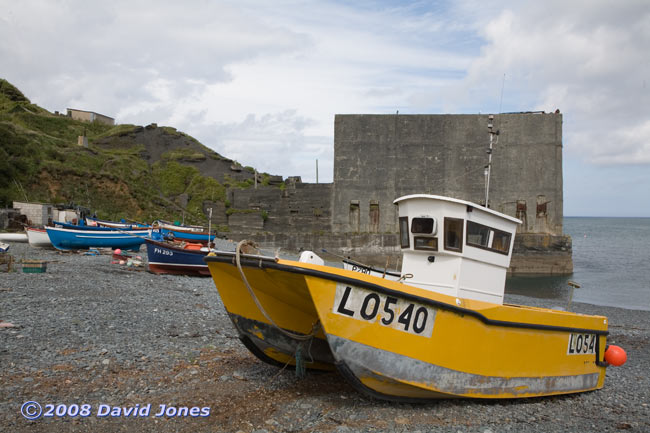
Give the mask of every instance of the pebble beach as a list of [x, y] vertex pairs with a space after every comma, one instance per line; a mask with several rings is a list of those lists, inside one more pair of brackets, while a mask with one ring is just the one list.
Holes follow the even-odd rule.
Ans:
[[[159, 275], [146, 272], [146, 250], [140, 250], [145, 266], [115, 265], [108, 254], [65, 253], [14, 243], [9, 251], [16, 261], [41, 260], [48, 262], [45, 273], [24, 273], [18, 264], [12, 272], [0, 272], [0, 431], [13, 432], [113, 432], [335, 432], [519, 432], [650, 431], [650, 312], [572, 303], [571, 311], [608, 316], [610, 325], [608, 343], [620, 345], [627, 351], [628, 361], [622, 368], [609, 367], [604, 388], [593, 392], [531, 399], [483, 401], [461, 399], [434, 401], [422, 404], [399, 404], [368, 399], [355, 391], [336, 373], [310, 373], [300, 379], [292, 369], [277, 369], [258, 360], [240, 343], [211, 278]], [[554, 308], [548, 301], [507, 294], [506, 302]], [[34, 411], [33, 402], [52, 415], [29, 420], [20, 411]]]

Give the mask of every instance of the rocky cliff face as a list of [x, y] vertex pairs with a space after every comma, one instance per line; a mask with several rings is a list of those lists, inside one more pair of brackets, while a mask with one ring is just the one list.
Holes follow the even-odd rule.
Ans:
[[194, 138], [171, 127], [158, 127], [155, 123], [147, 126], [136, 126], [113, 135], [95, 140], [94, 145], [102, 149], [113, 150], [138, 148], [140, 156], [150, 165], [161, 162], [175, 161], [184, 165], [195, 167], [202, 176], [211, 177], [221, 182], [243, 182], [254, 179], [254, 169], [243, 167], [237, 162], [222, 156], [203, 145]]

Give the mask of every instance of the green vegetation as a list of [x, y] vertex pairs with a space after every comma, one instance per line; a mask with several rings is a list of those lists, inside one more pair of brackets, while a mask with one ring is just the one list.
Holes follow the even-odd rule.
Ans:
[[165, 126], [161, 127], [161, 129], [165, 131], [167, 134], [178, 137], [182, 137], [187, 138], [197, 143], [198, 143], [198, 141], [192, 137], [182, 132], [177, 130], [176, 128]]
[[168, 196], [178, 195], [184, 193], [191, 182], [196, 176], [199, 176], [199, 171], [194, 167], [182, 165], [175, 161], [165, 162], [160, 162], [154, 163], [152, 173], [154, 177], [158, 179], [162, 194]]
[[180, 148], [167, 152], [162, 155], [162, 158], [166, 160], [198, 161], [202, 161], [206, 159], [206, 155], [205, 154], [195, 150], [187, 148]]
[[226, 175], [224, 177], [224, 186], [229, 187], [234, 187], [241, 188], [243, 189], [248, 188], [254, 185], [254, 179], [247, 179], [243, 181], [239, 181], [231, 178], [230, 176]]
[[[18, 102], [30, 104], [30, 100], [26, 98], [22, 92], [7, 81], [3, 79], [0, 79], [0, 97], [8, 102]], [[4, 105], [0, 106], [4, 109]], [[0, 101], [1, 104], [4, 101]]]
[[208, 201], [213, 202], [219, 201], [224, 202], [226, 195], [226, 188], [214, 179], [207, 177], [202, 176], [198, 177], [195, 177], [189, 190], [191, 198], [188, 204], [188, 209], [193, 212], [198, 213], [202, 213], [203, 211], [202, 207], [204, 202]]
[[[4, 79], [0, 79], [0, 206], [10, 206], [14, 200], [57, 203], [74, 203], [88, 207], [97, 213], [98, 217], [109, 219], [129, 218], [140, 221], [151, 221], [155, 219], [178, 219], [182, 215], [187, 223], [206, 223], [204, 208], [210, 206], [206, 203], [222, 201], [227, 209], [231, 205], [226, 199], [226, 187], [248, 188], [255, 184], [253, 179], [238, 180], [225, 175], [223, 183], [200, 172], [197, 164], [208, 160], [230, 165], [230, 160], [207, 148], [192, 137], [171, 127], [124, 125], [111, 126], [96, 122], [82, 122], [63, 115], [53, 114], [35, 105], [18, 89]], [[156, 151], [157, 142], [147, 144], [143, 137], [145, 132], [165, 142], [164, 152]], [[78, 146], [78, 138], [85, 134], [89, 144], [88, 148]], [[269, 174], [261, 174], [263, 185], [268, 184]], [[254, 167], [244, 167], [245, 172], [255, 173]]]
[[135, 134], [138, 127], [134, 125], [126, 124], [121, 125], [117, 125], [96, 134], [89, 138], [89, 144], [102, 139], [106, 139], [112, 137], [122, 137], [130, 135]]

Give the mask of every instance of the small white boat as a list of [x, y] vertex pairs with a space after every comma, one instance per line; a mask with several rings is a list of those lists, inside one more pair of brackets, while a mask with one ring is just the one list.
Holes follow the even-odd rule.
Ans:
[[27, 227], [25, 229], [30, 246], [38, 247], [53, 248], [53, 246], [45, 228]]
[[206, 232], [206, 228], [202, 226], [194, 225], [179, 225], [166, 221], [162, 220], [158, 220], [153, 223], [154, 228], [158, 227], [163, 229], [180, 232], [184, 232], [199, 233]]
[[26, 233], [0, 233], [0, 242], [26, 242], [28, 241]]
[[86, 225], [90, 227], [103, 227], [117, 229], [124, 229], [131, 230], [139, 228], [148, 229], [152, 227], [149, 225], [136, 222], [128, 222], [124, 220], [117, 222], [87, 217], [86, 220]]

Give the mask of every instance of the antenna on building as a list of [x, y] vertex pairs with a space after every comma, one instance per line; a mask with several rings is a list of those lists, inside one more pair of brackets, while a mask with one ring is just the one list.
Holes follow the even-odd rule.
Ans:
[[[488, 163], [485, 167], [484, 173], [485, 177], [485, 207], [488, 208], [489, 206], [489, 191], [491, 170], [493, 145], [495, 145], [498, 141], [499, 130], [494, 131], [494, 124], [493, 126], [494, 119], [494, 115], [488, 115], [488, 130], [490, 138], [489, 142], [489, 146], [487, 150], [488, 158]], [[496, 140], [493, 138], [497, 136]]]
[[501, 93], [500, 98], [499, 109], [499, 113], [503, 112], [502, 111], [502, 107], [503, 95], [504, 91], [506, 74], [504, 72], [503, 76]]
[[318, 171], [318, 159], [316, 159], [316, 184], [320, 183], [319, 182], [318, 175], [319, 174]]

